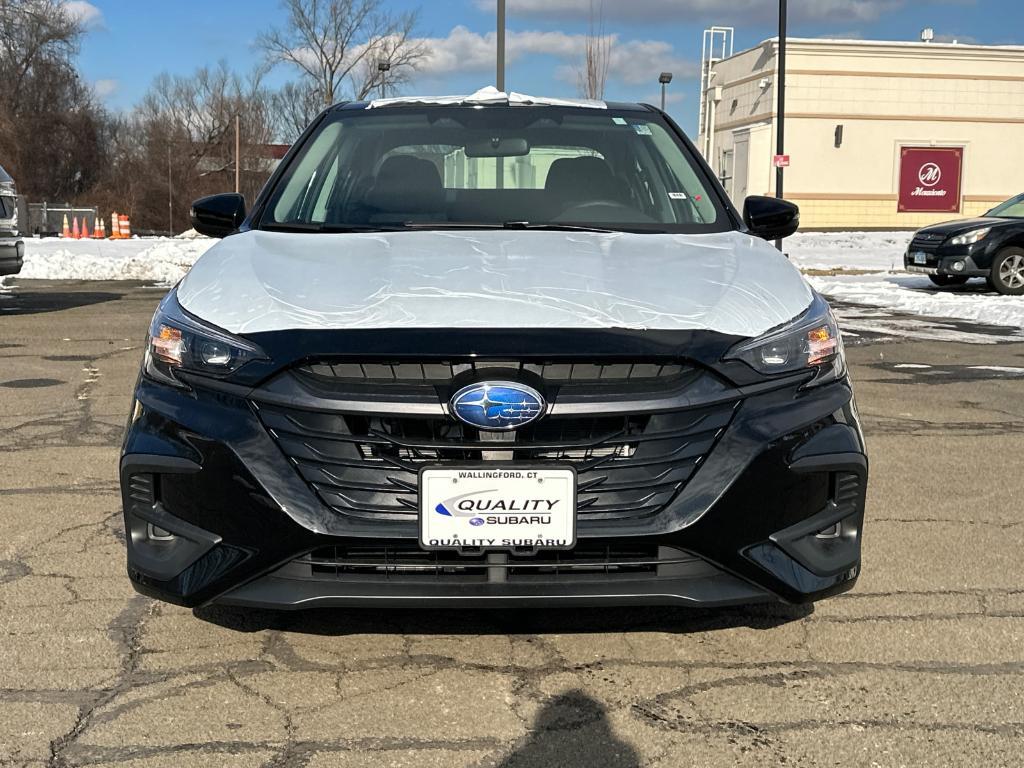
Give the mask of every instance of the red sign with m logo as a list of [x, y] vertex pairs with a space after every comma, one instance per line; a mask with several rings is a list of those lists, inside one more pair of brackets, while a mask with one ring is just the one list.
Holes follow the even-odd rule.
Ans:
[[901, 151], [898, 206], [898, 212], [921, 212], [956, 213], [961, 211], [961, 196], [963, 148], [903, 147]]

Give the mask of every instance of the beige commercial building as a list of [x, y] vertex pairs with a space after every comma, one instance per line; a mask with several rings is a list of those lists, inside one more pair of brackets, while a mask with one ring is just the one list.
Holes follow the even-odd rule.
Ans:
[[[804, 228], [913, 228], [947, 219], [980, 214], [1006, 198], [1024, 192], [1024, 47], [806, 39], [789, 39], [787, 54], [786, 149], [791, 165], [785, 170], [785, 196], [800, 205]], [[750, 50], [719, 59], [708, 56], [698, 145], [738, 204], [749, 194], [773, 194], [779, 43], [773, 38]]]

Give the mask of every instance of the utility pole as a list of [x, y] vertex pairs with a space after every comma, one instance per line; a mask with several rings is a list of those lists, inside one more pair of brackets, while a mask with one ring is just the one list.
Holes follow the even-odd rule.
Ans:
[[171, 145], [168, 143], [168, 204], [169, 208], [168, 213], [168, 230], [169, 236], [174, 237], [173, 224], [173, 193], [172, 170], [172, 154]]
[[505, 79], [506, 59], [506, 0], [498, 0], [497, 5], [497, 71], [496, 86], [499, 91], [504, 92], [506, 85]]
[[[779, 36], [777, 88], [778, 92], [777, 117], [777, 142], [776, 155], [781, 156], [785, 154], [785, 105], [786, 71], [787, 21], [788, 15], [787, 0], [780, 0], [779, 11]], [[776, 197], [780, 199], [784, 198], [784, 169], [781, 164], [777, 162], [776, 173]], [[780, 239], [776, 241], [777, 250], [783, 251], [782, 240]]]
[[241, 161], [240, 150], [241, 146], [240, 137], [240, 115], [236, 114], [235, 121], [235, 193], [241, 193]]
[[[496, 86], [498, 91], [505, 92], [506, 86], [505, 70], [506, 66], [506, 0], [498, 0], [497, 5], [497, 73]], [[495, 185], [497, 189], [504, 189], [504, 157], [495, 157]]]

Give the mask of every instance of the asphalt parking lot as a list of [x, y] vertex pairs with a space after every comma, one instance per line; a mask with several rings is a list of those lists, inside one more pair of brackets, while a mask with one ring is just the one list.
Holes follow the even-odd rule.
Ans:
[[1024, 375], [1024, 342], [969, 344], [861, 334], [849, 350], [872, 461], [863, 577], [854, 592], [808, 609], [785, 607], [721, 611], [643, 610], [504, 612], [321, 611], [295, 614], [179, 609], [135, 595], [124, 576], [122, 526], [116, 477], [118, 449], [146, 327], [161, 291], [127, 283], [22, 283], [0, 296], [0, 766], [404, 766], [624, 766], [1024, 766]]

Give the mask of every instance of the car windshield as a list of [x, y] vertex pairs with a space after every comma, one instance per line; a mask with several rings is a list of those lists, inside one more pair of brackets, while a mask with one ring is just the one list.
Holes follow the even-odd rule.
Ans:
[[1024, 218], [1024, 193], [1009, 200], [993, 209], [987, 214], [988, 216], [1010, 218]]
[[259, 218], [259, 228], [310, 231], [479, 227], [586, 228], [643, 232], [717, 232], [734, 228], [721, 202], [693, 155], [658, 114], [650, 111], [548, 107], [405, 107], [381, 109], [339, 109], [329, 113], [304, 143], [274, 187]]

